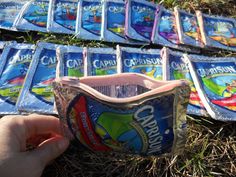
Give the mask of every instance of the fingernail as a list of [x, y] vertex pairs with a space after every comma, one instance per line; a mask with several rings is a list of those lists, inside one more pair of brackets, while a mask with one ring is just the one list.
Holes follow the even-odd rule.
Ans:
[[59, 149], [64, 150], [69, 146], [69, 140], [64, 138], [65, 139], [60, 140], [58, 143], [58, 145]]

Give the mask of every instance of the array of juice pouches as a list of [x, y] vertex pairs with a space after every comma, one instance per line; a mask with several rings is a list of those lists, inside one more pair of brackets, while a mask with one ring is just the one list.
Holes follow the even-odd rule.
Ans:
[[18, 44], [14, 42], [7, 44], [3, 51], [0, 62], [0, 113], [3, 114], [17, 114], [19, 113], [17, 108], [16, 105], [18, 98], [25, 80], [26, 74], [28, 71], [32, 58], [35, 47], [34, 45], [28, 44]]
[[[28, 30], [58, 33], [74, 34], [79, 38], [87, 40], [102, 40], [110, 42], [124, 43], [141, 45], [147, 43], [151, 43], [189, 51], [194, 51], [188, 46], [199, 48], [219, 48], [236, 51], [236, 20], [232, 18], [228, 18], [203, 14], [198, 10], [195, 15], [177, 8], [173, 11], [167, 10], [162, 6], [149, 1], [139, 0], [50, 0], [12, 1], [4, 0], [0, 2], [0, 28], [12, 30], [26, 31]], [[199, 52], [199, 50], [195, 50], [194, 52]]]
[[185, 56], [189, 61], [190, 72], [201, 99], [207, 111], [211, 117], [218, 120], [227, 121], [236, 121], [236, 58], [219, 58], [207, 57], [196, 55], [189, 55]]
[[[236, 58], [231, 58], [227, 57], [223, 58], [206, 57], [198, 55], [188, 55], [180, 52], [176, 52], [166, 48], [160, 49], [146, 49], [123, 47], [117, 46], [116, 50], [112, 48], [84, 48], [73, 46], [64, 46], [55, 44], [40, 42], [36, 46], [29, 44], [21, 44], [14, 42], [0, 42], [2, 48], [4, 46], [0, 61], [0, 114], [18, 114], [22, 112], [34, 112], [48, 114], [56, 114], [52, 87], [52, 83], [56, 77], [69, 76], [77, 77], [90, 76], [112, 75], [118, 73], [137, 73], [145, 75], [158, 80], [177, 80], [184, 79], [188, 81], [191, 89], [189, 104], [187, 110], [188, 114], [210, 117], [224, 121], [235, 120], [236, 116]], [[119, 91], [125, 95], [125, 87]], [[107, 88], [101, 88], [105, 93]]]

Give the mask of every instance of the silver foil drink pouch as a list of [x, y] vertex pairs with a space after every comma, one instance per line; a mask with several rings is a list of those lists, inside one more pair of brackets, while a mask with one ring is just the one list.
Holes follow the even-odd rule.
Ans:
[[109, 75], [118, 73], [117, 72], [117, 62], [116, 51], [112, 48], [87, 48], [85, 52], [85, 61], [87, 64], [87, 75], [90, 76]]
[[203, 12], [198, 11], [196, 12], [200, 27], [203, 42], [204, 42], [206, 46], [217, 48], [220, 48], [228, 50], [236, 51], [236, 20], [232, 18], [228, 18], [217, 16], [212, 16], [201, 13]]
[[83, 48], [72, 46], [62, 46], [57, 48], [57, 57], [58, 61], [57, 76], [61, 77], [64, 76], [82, 77], [86, 75], [84, 71], [85, 65], [83, 53]]
[[199, 26], [196, 15], [194, 15], [182, 10], [180, 10], [176, 7], [174, 11], [176, 19], [176, 23], [179, 39], [180, 43], [197, 47], [204, 47], [201, 37], [200, 27]]
[[153, 3], [149, 2], [140, 0], [127, 0], [126, 3], [126, 13], [125, 32], [126, 34], [129, 38], [146, 42], [150, 42], [154, 24], [155, 14], [157, 7], [158, 6]]
[[184, 79], [188, 81], [191, 90], [188, 107], [187, 108], [187, 113], [192, 115], [203, 116], [208, 117], [209, 116], [200, 98], [197, 90], [195, 86], [191, 75], [190, 72], [188, 64], [187, 59], [184, 58], [184, 53], [176, 52], [173, 51], [167, 48], [163, 48], [162, 53], [161, 51], [163, 62], [163, 74], [164, 80], [175, 80]]
[[48, 14], [49, 0], [32, 0], [34, 1], [29, 1], [22, 11], [18, 20], [16, 23], [16, 28], [20, 30], [26, 30], [37, 31], [46, 32]]
[[156, 14], [154, 26], [152, 34], [152, 41], [153, 43], [171, 47], [176, 48], [178, 48], [180, 43], [178, 35], [176, 26], [176, 22], [175, 18], [174, 13], [170, 11], [165, 9], [164, 7], [160, 6], [158, 10], [157, 8]]
[[1, 0], [0, 3], [0, 27], [1, 29], [16, 30], [15, 27], [15, 23], [17, 19], [22, 8], [27, 1], [28, 0], [23, 0], [19, 1], [15, 0], [8, 1], [10, 0]]
[[189, 88], [186, 81], [179, 81], [159, 82], [144, 75], [132, 73], [125, 73], [108, 76], [95, 76], [78, 79], [66, 78], [58, 79], [53, 83], [56, 105], [61, 119], [63, 123], [67, 124], [74, 137], [83, 145], [93, 151], [116, 151], [124, 153], [135, 154], [146, 156], [160, 156], [164, 154], [179, 153], [183, 151], [186, 138], [186, 107], [188, 102]]
[[16, 103], [18, 99], [19, 94], [23, 86], [25, 78], [29, 68], [32, 58], [35, 47], [34, 45], [28, 44], [18, 44], [14, 42], [7, 45], [6, 46], [2, 54], [2, 57], [0, 61], [0, 114], [19, 114], [19, 113], [16, 107]]
[[117, 50], [118, 64], [119, 73], [122, 73], [131, 72], [143, 74], [150, 77], [158, 80], [162, 80], [163, 75], [162, 68], [162, 60], [160, 54], [160, 50], [158, 49], [148, 49], [148, 50], [136, 48], [122, 47], [117, 46]]
[[104, 0], [103, 9], [103, 17], [102, 23], [102, 39], [105, 41], [113, 42], [126, 43], [128, 42], [125, 35], [125, 2], [122, 0]]
[[205, 107], [212, 118], [223, 121], [236, 121], [236, 58], [213, 58], [205, 57], [194, 55], [189, 55], [188, 57], [190, 61], [190, 70], [193, 80], [198, 91], [200, 97]]
[[102, 13], [102, 1], [100, 0], [80, 0], [78, 9], [76, 25], [76, 35], [80, 38], [90, 40], [99, 40], [101, 39]]
[[38, 43], [32, 60], [32, 64], [26, 78], [26, 80], [18, 101], [17, 106], [20, 111], [27, 112], [34, 112], [48, 114], [55, 114], [54, 107], [54, 100], [52, 88], [52, 83], [56, 76], [56, 66], [57, 62], [56, 57], [56, 49], [59, 45], [41, 42]]
[[47, 30], [50, 32], [63, 33], [70, 34], [74, 34], [75, 32], [76, 19], [77, 15], [78, 1], [80, 0], [51, 0], [49, 4], [49, 9], [47, 25]]

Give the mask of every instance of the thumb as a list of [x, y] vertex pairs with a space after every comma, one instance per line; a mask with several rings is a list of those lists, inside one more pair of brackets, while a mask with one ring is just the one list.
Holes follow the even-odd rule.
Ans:
[[51, 161], [56, 158], [60, 155], [66, 150], [69, 145], [69, 140], [63, 137], [54, 137], [44, 141], [41, 145], [40, 143], [39, 147], [31, 152], [31, 157], [35, 160], [41, 164], [38, 164], [42, 167], [44, 167]]

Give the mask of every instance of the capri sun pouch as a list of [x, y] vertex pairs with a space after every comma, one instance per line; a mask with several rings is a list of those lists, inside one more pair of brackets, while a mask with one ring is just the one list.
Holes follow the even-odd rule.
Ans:
[[179, 39], [180, 43], [183, 44], [192, 46], [197, 47], [204, 47], [203, 43], [201, 39], [200, 27], [199, 27], [196, 15], [194, 15], [182, 10], [179, 10], [176, 6], [174, 10], [174, 11], [176, 19], [176, 23]]
[[1, 0], [0, 3], [0, 28], [3, 29], [12, 30], [16, 30], [15, 25], [16, 20], [17, 20], [19, 15], [22, 8], [27, 2], [27, 0], [10, 0], [12, 1], [6, 0]]
[[211, 47], [224, 49], [229, 50], [236, 51], [236, 20], [232, 18], [228, 18], [217, 16], [212, 16], [201, 13], [203, 12], [198, 11], [196, 12], [200, 27], [203, 42], [204, 42], [206, 46]]
[[16, 24], [16, 28], [20, 30], [37, 31], [46, 32], [47, 30], [47, 22], [48, 14], [49, 0], [32, 0], [34, 1], [29, 1], [24, 7], [22, 10], [18, 20], [17, 20]]
[[85, 66], [84, 57], [84, 49], [80, 47], [72, 46], [61, 46], [57, 48], [57, 56], [58, 62], [57, 73], [57, 77], [69, 76], [78, 77], [82, 77], [87, 75], [84, 71]]
[[117, 46], [117, 54], [118, 60], [117, 58], [118, 64], [118, 73], [124, 73], [131, 72], [143, 74], [150, 77], [158, 80], [162, 80], [163, 75], [162, 72], [162, 61], [160, 51], [159, 49], [145, 49], [135, 48], [123, 47]]
[[77, 14], [78, 2], [80, 0], [51, 0], [49, 4], [49, 9], [47, 26], [47, 30], [50, 32], [60, 33], [73, 34], [75, 33], [75, 27]]
[[79, 1], [78, 10], [76, 24], [76, 34], [78, 38], [80, 38], [88, 40], [99, 40], [101, 39], [102, 13], [102, 4], [103, 4], [101, 0], [81, 0]]
[[198, 91], [200, 97], [205, 107], [212, 118], [223, 121], [236, 121], [236, 58], [212, 58], [194, 55], [187, 56], [190, 61], [190, 71], [193, 78], [194, 83]]
[[175, 80], [184, 79], [188, 81], [191, 89], [189, 104], [187, 108], [187, 113], [191, 115], [194, 115], [207, 117], [209, 116], [200, 98], [197, 90], [193, 82], [192, 76], [191, 76], [187, 60], [184, 57], [184, 53], [178, 52], [173, 51], [167, 48], [163, 48], [162, 53], [161, 51], [163, 62], [163, 76], [164, 80]]
[[54, 107], [54, 99], [52, 89], [52, 82], [56, 76], [56, 67], [57, 63], [56, 56], [56, 49], [59, 45], [41, 42], [36, 45], [37, 47], [35, 53], [33, 57], [29, 72], [28, 72], [24, 86], [22, 90], [18, 101], [17, 106], [20, 111], [27, 112], [34, 112], [48, 114], [55, 114]]
[[154, 26], [152, 34], [152, 41], [154, 44], [158, 44], [171, 47], [173, 48], [177, 48], [179, 47], [178, 44], [180, 43], [177, 31], [175, 18], [174, 13], [166, 9], [162, 6], [160, 6], [158, 10], [157, 8], [155, 19]]
[[64, 78], [58, 79], [53, 83], [56, 104], [61, 121], [68, 125], [75, 138], [79, 140], [81, 144], [93, 151], [115, 151], [132, 154], [137, 154], [147, 156], [159, 156], [164, 154], [177, 153], [183, 150], [186, 138], [186, 107], [188, 102], [189, 92], [189, 88], [187, 82], [179, 80], [177, 81], [157, 81], [141, 74], [129, 73], [124, 73], [107, 76], [93, 76], [79, 79], [71, 78]]
[[86, 48], [85, 53], [85, 63], [87, 63], [87, 69], [86, 67], [87, 75], [90, 76], [107, 75], [116, 74], [117, 72], [117, 63], [116, 50], [115, 50], [112, 48]]
[[19, 94], [23, 86], [26, 74], [28, 72], [29, 66], [31, 62], [35, 46], [30, 44], [18, 44], [14, 42], [9, 44], [4, 48], [4, 49], [0, 63], [0, 114], [19, 114], [19, 113], [16, 107], [16, 103], [18, 99]]
[[104, 0], [103, 8], [102, 27], [102, 39], [105, 41], [122, 43], [126, 43], [129, 41], [126, 39], [125, 32], [125, 2], [122, 0]]
[[154, 22], [156, 9], [157, 9], [157, 5], [153, 3], [141, 0], [127, 0], [126, 3], [126, 15], [125, 30], [126, 36], [134, 40], [149, 42], [151, 41], [151, 37], [153, 29]]

